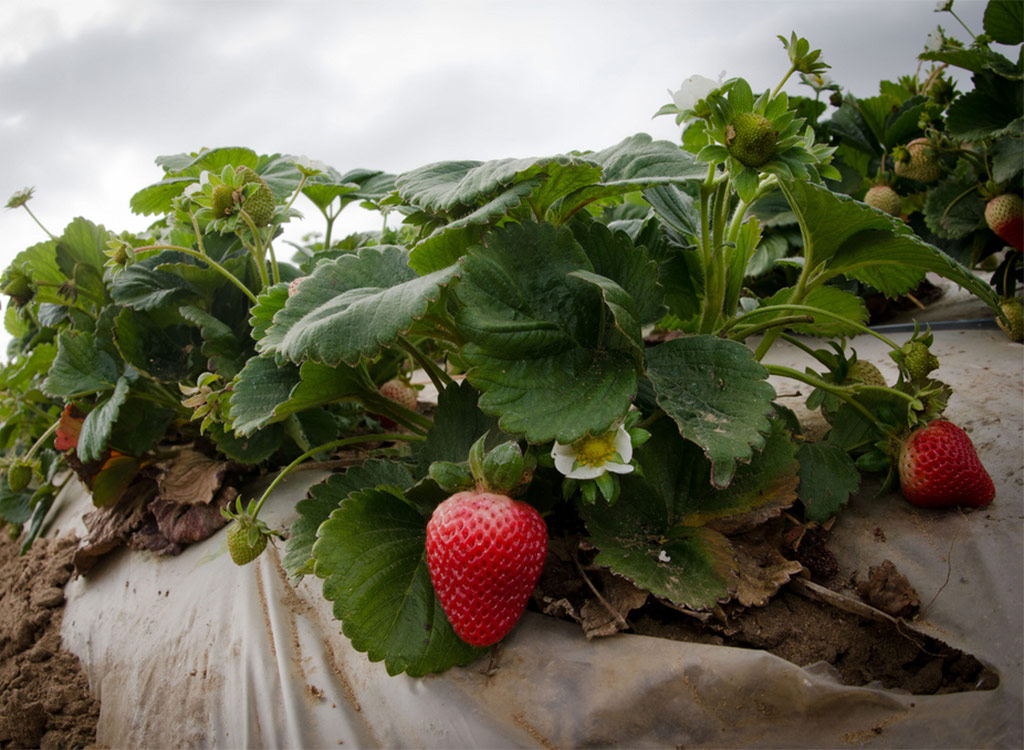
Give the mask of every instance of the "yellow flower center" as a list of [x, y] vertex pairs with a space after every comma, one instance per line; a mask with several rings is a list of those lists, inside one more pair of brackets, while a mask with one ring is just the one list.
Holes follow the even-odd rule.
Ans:
[[599, 436], [586, 436], [573, 443], [573, 449], [576, 455], [576, 462], [581, 465], [597, 467], [602, 466], [616, 454], [614, 444], [616, 433], [614, 430]]

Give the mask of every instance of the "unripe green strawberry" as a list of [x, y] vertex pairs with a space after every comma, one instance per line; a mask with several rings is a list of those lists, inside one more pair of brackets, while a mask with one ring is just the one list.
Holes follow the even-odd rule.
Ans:
[[928, 374], [939, 367], [939, 361], [930, 351], [927, 345], [919, 341], [915, 340], [907, 343], [902, 349], [904, 366], [909, 376], [914, 380], [920, 380], [926, 378]]
[[730, 154], [744, 165], [753, 168], [758, 168], [771, 159], [775, 153], [778, 134], [771, 122], [763, 116], [752, 112], [739, 113], [726, 130], [725, 144]]
[[244, 185], [254, 185], [255, 188], [244, 202], [242, 207], [249, 215], [256, 226], [263, 226], [270, 223], [273, 216], [276, 203], [272, 192], [262, 177], [249, 167], [244, 166], [237, 169], [237, 174], [242, 176]]
[[905, 159], [897, 158], [894, 168], [896, 175], [925, 183], [933, 182], [941, 176], [942, 168], [937, 154], [926, 138], [918, 138], [911, 141], [905, 148]]
[[211, 209], [215, 216], [219, 218], [231, 215], [235, 209], [235, 201], [234, 192], [231, 187], [225, 184], [221, 184], [213, 187], [211, 198]]
[[7, 479], [9, 487], [12, 492], [20, 492], [28, 486], [32, 478], [32, 469], [30, 465], [19, 461], [12, 464], [8, 470]]
[[919, 507], [943, 507], [959, 505], [986, 506], [995, 496], [994, 483], [982, 464], [968, 435], [959, 427], [945, 420], [935, 420], [912, 432], [900, 447], [898, 462], [901, 492], [908, 501]]
[[868, 189], [864, 198], [864, 203], [894, 216], [899, 216], [902, 211], [902, 201], [898, 193], [887, 185], [875, 185]]
[[856, 360], [850, 367], [847, 374], [847, 380], [877, 386], [885, 387], [887, 384], [884, 376], [876, 365], [870, 361], [862, 360]]
[[1010, 298], [1002, 301], [1000, 306], [1002, 311], [1008, 320], [1009, 324], [1003, 322], [1002, 318], [997, 318], [997, 322], [999, 326], [1007, 335], [1012, 341], [1019, 342], [1024, 341], [1024, 304], [1020, 298]]
[[1024, 201], [1019, 194], [1007, 193], [995, 197], [986, 204], [984, 215], [989, 228], [998, 236], [1019, 251], [1024, 250]]
[[454, 494], [435, 508], [426, 530], [426, 552], [429, 575], [437, 597], [456, 634], [467, 643], [480, 647], [492, 645], [505, 637], [522, 615], [543, 569], [547, 551], [547, 528], [545, 522], [532, 506], [504, 495], [478, 490], [469, 490]]
[[256, 559], [265, 549], [268, 537], [257, 529], [255, 543], [250, 543], [250, 530], [254, 528], [251, 524], [236, 519], [227, 532], [227, 547], [232, 560], [237, 565], [241, 566], [249, 563]]

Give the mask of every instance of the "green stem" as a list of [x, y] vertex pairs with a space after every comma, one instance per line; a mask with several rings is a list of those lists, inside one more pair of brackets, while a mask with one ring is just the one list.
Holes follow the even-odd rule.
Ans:
[[738, 318], [722, 329], [723, 334], [728, 328], [734, 327], [738, 322], [745, 321], [752, 316], [768, 312], [782, 312], [787, 311], [807, 314], [815, 317], [821, 316], [840, 321], [861, 333], [872, 335], [885, 343], [895, 350], [899, 350], [901, 347], [885, 336], [862, 324], [838, 314], [824, 309], [806, 305], [792, 304], [778, 304], [755, 309]]
[[60, 420], [58, 417], [58, 420], [52, 423], [47, 429], [35, 442], [30, 448], [23, 458], [24, 461], [30, 461], [43, 444], [58, 428], [60, 424]]
[[426, 372], [435, 388], [440, 392], [453, 382], [450, 376], [431, 359], [424, 354], [416, 345], [403, 335], [399, 335], [397, 340], [400, 346], [408, 352], [422, 369]]
[[28, 207], [27, 203], [21, 205], [31, 217], [42, 230], [53, 240], [57, 240], [57, 237], [48, 230]]
[[419, 436], [393, 433], [354, 436], [329, 442], [315, 447], [303, 453], [282, 469], [278, 473], [259, 499], [254, 509], [253, 519], [258, 515], [265, 501], [277, 486], [295, 467], [319, 453], [363, 442], [375, 442], [389, 440], [422, 441], [423, 437]]
[[796, 323], [810, 323], [814, 320], [812, 316], [808, 315], [795, 315], [772, 319], [763, 323], [753, 325], [748, 328], [744, 328], [735, 334], [729, 337], [731, 340], [742, 341], [751, 336], [772, 328], [787, 326]]
[[[858, 402], [853, 396], [849, 388], [831, 383], [815, 376], [785, 366], [768, 364], [764, 366], [770, 374], [790, 378], [833, 394], [859, 411], [870, 423], [875, 425], [884, 433], [888, 435], [893, 431], [884, 426], [871, 411]], [[891, 389], [883, 389], [895, 393], [900, 393]]]
[[427, 417], [415, 411], [407, 409], [391, 400], [375, 393], [366, 393], [361, 395], [364, 405], [371, 413], [387, 417], [400, 424], [418, 433], [423, 434], [432, 426], [433, 422]]
[[790, 68], [773, 91], [772, 90], [771, 98], [774, 99], [785, 84], [791, 76], [797, 69], [796, 65], [792, 65]]
[[247, 225], [253, 235], [255, 245], [251, 249], [257, 267], [262, 287], [264, 290], [270, 286], [270, 278], [267, 271], [265, 260], [266, 250], [262, 240], [262, 236], [248, 212], [244, 209], [240, 209], [239, 215]]
[[299, 183], [291, 198], [285, 208], [286, 213], [291, 208], [298, 196], [301, 192], [309, 176], [303, 173]]

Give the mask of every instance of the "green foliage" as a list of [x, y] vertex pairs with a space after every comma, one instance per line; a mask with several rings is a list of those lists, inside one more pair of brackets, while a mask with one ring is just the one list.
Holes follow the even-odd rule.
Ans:
[[[352, 645], [394, 673], [422, 675], [472, 661], [480, 652], [457, 639], [432, 590], [424, 549], [426, 520], [449, 492], [474, 484], [502, 490], [539, 508], [560, 536], [586, 534], [598, 564], [677, 606], [705, 611], [733, 598], [746, 605], [765, 600], [774, 590], [749, 591], [756, 567], [732, 537], [777, 517], [800, 499], [806, 521], [822, 521], [841, 511], [864, 472], [886, 468], [880, 445], [907, 426], [943, 411], [949, 389], [905, 365], [895, 386], [846, 382], [845, 339], [866, 332], [867, 310], [857, 285], [895, 296], [908, 292], [929, 272], [949, 278], [996, 307], [996, 293], [972, 272], [986, 194], [1021, 189], [1020, 67], [977, 40], [970, 49], [948, 44], [924, 57], [971, 69], [976, 89], [958, 96], [935, 75], [883, 83], [875, 98], [845, 97], [827, 122], [824, 103], [780, 93], [795, 72], [819, 94], [840, 88], [824, 79], [821, 52], [794, 34], [781, 39], [790, 64], [776, 89], [756, 93], [742, 77], [679, 92], [662, 110], [683, 126], [681, 145], [636, 134], [602, 150], [537, 157], [438, 162], [395, 175], [363, 168], [342, 172], [309, 160], [230, 147], [159, 157], [162, 179], [130, 196], [132, 210], [155, 218], [146, 231], [116, 235], [82, 218], [19, 254], [0, 279], [9, 303], [4, 322], [15, 339], [0, 375], [0, 467], [9, 474], [0, 487], [0, 519], [38, 534], [68, 465], [76, 470], [101, 508], [150, 492], [146, 466], [188, 446], [233, 462], [251, 475], [282, 469], [266, 491], [302, 462], [367, 442], [370, 460], [328, 478], [300, 502], [283, 563], [293, 575], [317, 574]], [[864, 183], [886, 178], [910, 141], [923, 135], [937, 152], [943, 177], [930, 187], [900, 178], [921, 196], [904, 200], [925, 218], [909, 224], [856, 200]], [[798, 444], [793, 434], [800, 427], [776, 403], [770, 373], [802, 381], [834, 422], [827, 442]], [[297, 247], [293, 265], [279, 261], [274, 246], [300, 195], [314, 206], [325, 231]], [[402, 227], [337, 239], [331, 233], [341, 211], [352, 204], [403, 217]], [[407, 383], [414, 369], [438, 396], [432, 414], [388, 400], [378, 388], [394, 378]], [[798, 342], [824, 366], [802, 372], [760, 363], [780, 336]], [[989, 8], [985, 31], [994, 39], [1014, 39], [1018, 11]], [[257, 518], [265, 496], [244, 510], [246, 540], [260, 544], [270, 532]], [[964, 263], [935, 240], [974, 243]], [[737, 146], [752, 122], [758, 154]], [[796, 336], [820, 338], [835, 350], [814, 349]], [[31, 189], [11, 197], [15, 209], [32, 199]]]

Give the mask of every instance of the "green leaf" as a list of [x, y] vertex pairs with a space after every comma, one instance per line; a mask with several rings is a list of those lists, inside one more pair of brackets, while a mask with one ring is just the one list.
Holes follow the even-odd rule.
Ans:
[[115, 320], [114, 329], [115, 342], [124, 360], [140, 372], [159, 382], [174, 383], [187, 379], [194, 370], [193, 355], [199, 344], [197, 332], [194, 328], [184, 325], [161, 326], [149, 315], [136, 312], [129, 308], [124, 308]]
[[290, 363], [278, 364], [272, 357], [258, 356], [250, 359], [235, 379], [229, 401], [231, 419], [235, 433], [240, 436], [249, 435], [270, 424], [281, 421], [290, 415], [308, 409], [351, 398], [363, 390], [358, 372], [345, 366], [332, 367], [307, 361], [300, 367]]
[[201, 348], [202, 354], [208, 359], [209, 369], [216, 372], [226, 379], [232, 379], [244, 365], [248, 352], [242, 352], [242, 337], [231, 327], [213, 315], [197, 307], [185, 305], [179, 308], [179, 313], [188, 321], [199, 327], [203, 342]]
[[425, 520], [394, 491], [373, 489], [338, 497], [340, 505], [320, 527], [318, 539], [313, 548], [315, 574], [324, 580], [324, 597], [333, 603], [333, 614], [342, 624], [342, 631], [357, 651], [366, 653], [371, 661], [384, 661], [387, 672], [392, 675], [404, 672], [415, 677], [469, 663], [483, 652], [463, 642], [455, 635], [433, 591], [426, 562], [425, 539]]
[[371, 460], [330, 476], [323, 482], [313, 486], [305, 499], [299, 501], [294, 507], [300, 516], [292, 523], [282, 564], [292, 575], [303, 575], [312, 571], [313, 549], [319, 527], [349, 494], [370, 488], [389, 486], [404, 490], [411, 486], [413, 481], [408, 469], [404, 465], [393, 461]]
[[928, 191], [924, 212], [925, 221], [929, 229], [938, 236], [945, 239], [959, 239], [967, 236], [977, 230], [979, 223], [984, 221], [985, 200], [979, 195], [977, 181], [952, 179], [939, 184]]
[[139, 472], [140, 460], [131, 456], [117, 455], [108, 459], [103, 465], [101, 469], [92, 479], [91, 490], [93, 503], [98, 507], [107, 507], [117, 502], [129, 487]]
[[225, 430], [225, 426], [214, 422], [205, 433], [215, 442], [217, 449], [230, 459], [245, 465], [253, 465], [258, 464], [274, 455], [284, 442], [285, 433], [281, 423], [274, 423], [249, 434], [238, 436]]
[[58, 349], [51, 368], [40, 389], [49, 396], [61, 396], [69, 399], [113, 389], [120, 376], [120, 367], [108, 353], [99, 348], [94, 337], [86, 334], [76, 334], [63, 330], [58, 336]]
[[975, 74], [972, 79], [975, 85], [974, 90], [956, 98], [947, 110], [946, 125], [951, 134], [965, 141], [981, 140], [1005, 133], [1013, 125], [1012, 131], [1019, 135], [1021, 131], [1020, 119], [1024, 108], [1024, 92], [1019, 80], [1014, 81], [986, 71]]
[[106, 247], [106, 242], [109, 237], [107, 230], [102, 225], [98, 226], [79, 216], [69, 223], [58, 240], [56, 249], [58, 264], [67, 277], [72, 277], [77, 264], [81, 263], [101, 270], [107, 258], [103, 252]]
[[465, 381], [461, 383], [453, 383], [439, 393], [433, 421], [425, 442], [418, 454], [420, 474], [425, 474], [431, 463], [442, 461], [457, 463], [466, 461], [471, 447], [484, 434], [491, 433], [492, 439], [502, 439], [495, 419], [483, 413], [478, 406], [479, 393]]
[[895, 297], [915, 287], [929, 270], [960, 285], [996, 309], [998, 301], [991, 287], [944, 253], [920, 239], [901, 221], [851, 198], [833, 193], [824, 187], [805, 182], [785, 182], [784, 187], [792, 208], [805, 224], [812, 248], [810, 259], [818, 285], [839, 274], [873, 285], [888, 296]]
[[755, 448], [761, 448], [770, 429], [769, 416], [776, 393], [767, 380], [767, 372], [743, 344], [711, 336], [692, 336], [670, 340], [647, 350], [647, 374], [654, 387], [658, 404], [676, 424], [682, 436], [700, 446], [712, 463], [712, 483], [720, 488], [728, 485], [736, 471], [738, 461], [749, 462]]
[[663, 185], [677, 184], [706, 177], [707, 167], [677, 145], [667, 141], [654, 141], [649, 135], [641, 133], [625, 139], [618, 144], [598, 152], [587, 154], [587, 159], [601, 167], [602, 173], [599, 183], [582, 187], [564, 197], [551, 209], [549, 218], [558, 223], [563, 222], [582, 207], [599, 199], [623, 195], [627, 193]]
[[429, 303], [438, 298], [441, 289], [460, 271], [457, 264], [419, 278], [408, 265], [405, 251], [395, 246], [365, 247], [356, 255], [346, 255], [321, 264], [274, 317], [272, 324], [258, 344], [260, 352], [274, 352], [298, 363], [305, 358], [328, 364], [356, 364], [360, 359], [376, 356], [384, 346], [389, 345], [427, 311]]
[[17, 493], [11, 491], [5, 475], [0, 477], [0, 519], [11, 524], [22, 524], [29, 520], [32, 514], [32, 509], [30, 502], [32, 491], [24, 491]]
[[1024, 42], [1024, 7], [1020, 2], [1000, 1], [998, 2], [989, 2], [986, 6], [983, 18], [984, 31], [998, 43], [1009, 45], [1017, 45]]
[[628, 495], [626, 476], [621, 481], [621, 494], [615, 505], [611, 507], [602, 499], [580, 508], [590, 534], [590, 542], [599, 550], [593, 562], [606, 567], [659, 597], [695, 610], [706, 610], [730, 599], [738, 584], [737, 563], [733, 548], [725, 536], [707, 527], [693, 528], [676, 527], [668, 529], [656, 503], [645, 502], [644, 496], [636, 493]]
[[800, 475], [799, 498], [804, 505], [806, 518], [810, 521], [823, 522], [835, 515], [846, 505], [851, 495], [856, 492], [860, 484], [860, 474], [849, 454], [833, 442], [823, 441], [811, 443], [805, 442], [800, 445], [799, 452]]
[[997, 140], [993, 145], [991, 150], [992, 162], [992, 175], [994, 180], [998, 182], [1008, 182], [1017, 176], [1024, 168], [1024, 139], [1017, 137], [1004, 137]]
[[126, 377], [119, 378], [111, 395], [90, 412], [83, 421], [76, 451], [80, 459], [84, 462], [90, 462], [100, 459], [107, 447], [110, 436], [121, 407], [127, 399], [129, 391], [129, 383]]
[[480, 406], [484, 412], [498, 417], [501, 428], [511, 434], [525, 434], [529, 442], [543, 442], [555, 438], [566, 444], [588, 433], [601, 434], [625, 413], [636, 387], [636, 365], [630, 348], [616, 349], [608, 333], [602, 336], [606, 311], [598, 288], [570, 274], [594, 269], [570, 231], [547, 224], [522, 224], [511, 224], [488, 233], [484, 246], [473, 250], [465, 259], [463, 279], [455, 291], [463, 307], [456, 320], [468, 343], [463, 350], [469, 382], [482, 391]]
[[257, 342], [265, 336], [273, 322], [273, 318], [279, 310], [283, 309], [288, 299], [288, 283], [282, 282], [264, 289], [258, 296], [256, 303], [250, 309], [250, 324], [252, 331], [252, 338]]
[[[633, 308], [637, 321], [644, 326], [661, 320], [666, 311], [663, 301], [663, 293], [658, 281], [658, 266], [649, 259], [643, 247], [634, 247], [633, 240], [623, 231], [611, 231], [605, 225], [595, 222], [586, 227], [580, 227], [575, 230], [575, 236], [590, 260], [595, 274], [610, 280], [626, 294], [630, 301], [623, 304]], [[609, 304], [607, 289], [602, 292]]]
[[468, 207], [477, 207], [490, 201], [514, 184], [529, 181], [535, 186], [545, 185], [538, 197], [539, 205], [544, 207], [582, 184], [588, 184], [599, 178], [601, 170], [589, 161], [572, 156], [558, 155], [545, 158], [501, 159], [486, 162], [466, 161], [437, 162], [405, 173], [396, 177], [396, 186], [400, 197], [408, 203], [435, 212], [451, 212]]
[[276, 407], [286, 402], [299, 381], [299, 366], [289, 363], [278, 365], [272, 357], [258, 356], [250, 359], [234, 381], [231, 395], [229, 412], [234, 431], [241, 436], [248, 435], [273, 421]]
[[[794, 323], [786, 328], [802, 334], [820, 337], [851, 336], [861, 332], [861, 328], [853, 327], [853, 323], [864, 325], [868, 322], [869, 314], [863, 298], [834, 286], [819, 286], [812, 289], [805, 297], [801, 304], [820, 309], [839, 315], [851, 323], [845, 323], [832, 317], [818, 316], [811, 323]], [[787, 304], [795, 290], [792, 286], [780, 290], [764, 302], [764, 306]], [[773, 314], [751, 314], [751, 322], [763, 323], [771, 317], [789, 316], [797, 313], [790, 311], [780, 311]]]
[[152, 310], [167, 305], [183, 301], [194, 294], [192, 287], [181, 277], [156, 268], [160, 264], [179, 260], [185, 256], [175, 253], [165, 252], [132, 264], [114, 278], [110, 287], [110, 295], [116, 303], [140, 311]]
[[173, 200], [183, 193], [186, 187], [198, 181], [197, 176], [190, 175], [168, 177], [137, 192], [129, 199], [129, 206], [133, 213], [141, 215], [167, 214], [171, 210]]

